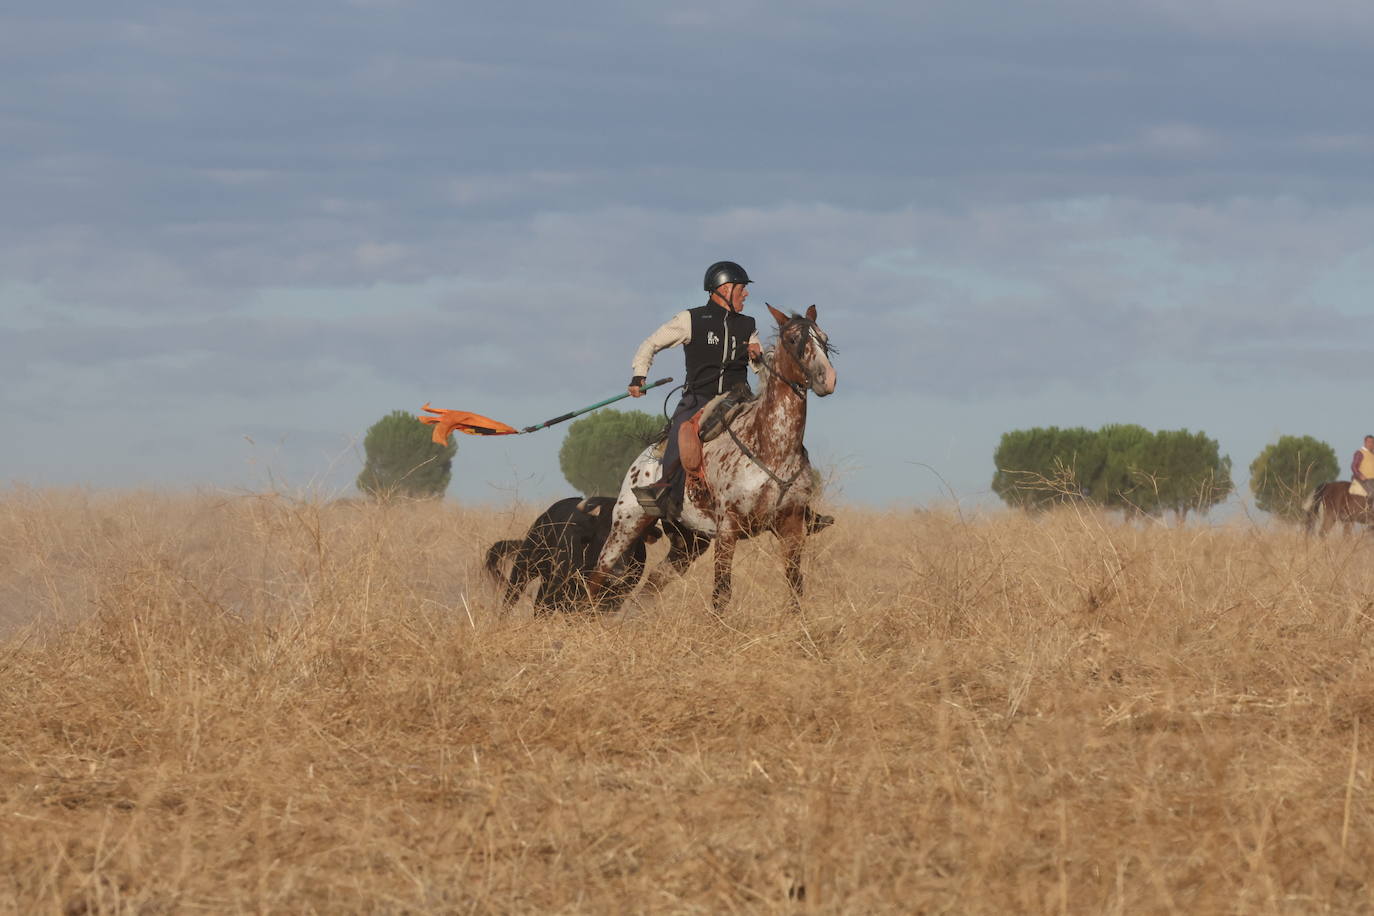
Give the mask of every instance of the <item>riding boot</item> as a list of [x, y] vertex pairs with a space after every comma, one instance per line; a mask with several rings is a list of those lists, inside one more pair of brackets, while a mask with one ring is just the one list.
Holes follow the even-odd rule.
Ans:
[[686, 472], [679, 464], [671, 480], [670, 486], [666, 490], [666, 494], [660, 504], [664, 511], [664, 518], [676, 519], [680, 516], [684, 503], [685, 498]]
[[632, 491], [646, 515], [657, 518], [674, 518], [680, 513], [685, 489], [685, 473], [680, 462], [674, 462], [672, 466], [666, 470], [660, 480], [651, 484], [633, 487]]

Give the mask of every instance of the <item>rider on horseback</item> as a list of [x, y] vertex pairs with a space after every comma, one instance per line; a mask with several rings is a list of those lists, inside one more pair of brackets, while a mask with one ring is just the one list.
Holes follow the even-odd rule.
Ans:
[[640, 397], [655, 354], [664, 349], [681, 345], [685, 352], [686, 376], [682, 397], [672, 415], [662, 461], [663, 472], [658, 483], [634, 488], [636, 494], [653, 515], [674, 516], [682, 503], [685, 477], [679, 458], [678, 430], [712, 398], [740, 385], [748, 390], [747, 366], [762, 353], [753, 317], [741, 313], [751, 280], [742, 266], [729, 260], [712, 263], [704, 275], [704, 290], [710, 294], [707, 304], [679, 312], [640, 345], [632, 361], [632, 378], [627, 390], [632, 397]]
[[1367, 499], [1374, 505], [1374, 435], [1367, 435], [1364, 439], [1363, 447], [1355, 452], [1351, 463], [1352, 479], [1352, 491], [1357, 493], [1362, 489]]

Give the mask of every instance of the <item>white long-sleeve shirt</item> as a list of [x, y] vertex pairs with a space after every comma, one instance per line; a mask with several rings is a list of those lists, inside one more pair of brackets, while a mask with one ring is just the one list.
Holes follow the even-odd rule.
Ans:
[[[637, 349], [632, 360], [632, 376], [647, 376], [654, 358], [659, 351], [672, 347], [683, 345], [691, 341], [691, 319], [689, 311], [685, 310], [676, 314], [648, 337]], [[747, 342], [751, 349], [760, 343], [756, 329]], [[757, 361], [751, 359], [751, 367], [758, 373]]]

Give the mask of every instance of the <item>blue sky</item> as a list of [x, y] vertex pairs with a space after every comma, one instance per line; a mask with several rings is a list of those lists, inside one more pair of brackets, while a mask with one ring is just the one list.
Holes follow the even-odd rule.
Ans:
[[[1008, 428], [1124, 422], [1207, 430], [1241, 469], [1278, 434], [1315, 434], [1347, 457], [1374, 423], [1361, 412], [1374, 260], [1374, 5], [1352, 0], [1160, 0], [840, 4], [824, 2], [450, 4], [400, 0], [202, 5], [19, 1], [0, 18], [0, 416], [7, 432], [0, 479], [46, 486], [352, 486], [366, 428], [387, 411], [434, 402], [526, 425], [619, 391], [636, 344], [676, 310], [701, 303], [700, 274], [711, 260], [738, 259], [757, 280], [750, 308], [819, 306], [821, 324], [841, 348], [837, 394], [812, 406], [808, 442], [844, 500], [914, 505], [943, 499], [941, 477], [963, 499], [986, 502], [996, 440]], [[481, 501], [562, 496], [558, 430], [512, 439], [461, 439], [450, 496]], [[680, 355], [663, 353], [654, 373], [681, 375]]]

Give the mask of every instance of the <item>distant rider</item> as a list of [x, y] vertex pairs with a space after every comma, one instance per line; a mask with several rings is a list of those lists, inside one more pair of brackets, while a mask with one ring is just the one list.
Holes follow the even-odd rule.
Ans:
[[753, 317], [741, 313], [752, 281], [742, 266], [729, 260], [713, 263], [705, 273], [703, 289], [710, 294], [707, 304], [677, 313], [639, 346], [632, 361], [632, 378], [627, 390], [632, 397], [640, 397], [655, 354], [667, 348], [683, 346], [686, 364], [686, 380], [681, 398], [672, 416], [662, 462], [663, 472], [658, 484], [635, 488], [635, 495], [657, 507], [657, 513], [645, 505], [650, 514], [673, 516], [682, 503], [685, 478], [679, 458], [678, 429], [712, 398], [738, 385], [748, 386], [747, 369], [751, 360], [759, 359], [762, 352]]
[[1351, 464], [1352, 480], [1358, 482], [1365, 491], [1367, 499], [1374, 503], [1374, 435], [1367, 435], [1364, 439], [1363, 447], [1355, 452]]

